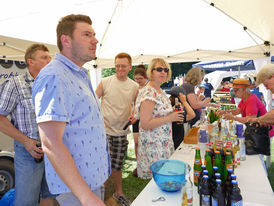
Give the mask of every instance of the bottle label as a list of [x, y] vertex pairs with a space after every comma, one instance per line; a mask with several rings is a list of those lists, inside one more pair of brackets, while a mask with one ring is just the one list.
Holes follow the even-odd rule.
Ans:
[[218, 206], [218, 201], [216, 199], [212, 197], [212, 201], [210, 202], [212, 202], [212, 206]]
[[243, 206], [243, 204], [242, 200], [238, 201], [233, 201], [231, 202], [231, 206]]
[[210, 195], [203, 195], [202, 193], [201, 197], [202, 195], [202, 204], [200, 205], [206, 206], [210, 206]]
[[198, 178], [200, 175], [201, 171], [194, 170], [194, 182], [197, 183], [198, 183]]
[[196, 165], [200, 165], [201, 164], [201, 160], [199, 159], [195, 159], [195, 163]]
[[232, 164], [228, 164], [226, 165], [227, 171], [229, 169], [233, 169], [233, 168]]

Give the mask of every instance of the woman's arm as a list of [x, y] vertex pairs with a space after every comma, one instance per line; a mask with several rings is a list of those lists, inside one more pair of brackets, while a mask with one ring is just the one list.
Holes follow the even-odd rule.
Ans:
[[189, 94], [187, 94], [187, 98], [190, 105], [193, 109], [197, 109], [207, 106], [207, 105], [210, 101], [210, 98], [208, 97], [206, 98], [202, 101], [198, 100], [197, 96], [195, 95], [197, 94], [191, 93]]
[[235, 108], [237, 109], [229, 110], [220, 110], [216, 113], [219, 115], [223, 115], [228, 114], [236, 115], [241, 114], [241, 109], [239, 108]]
[[224, 115], [224, 118], [228, 120], [234, 120], [242, 123], [246, 123], [248, 119], [252, 118], [256, 118], [256, 115], [252, 115], [244, 117], [239, 117], [234, 115], [230, 113], [228, 113]]
[[188, 121], [192, 119], [196, 116], [195, 112], [193, 110], [187, 102], [186, 100], [186, 96], [181, 93], [179, 94], [179, 98], [185, 108], [186, 112], [186, 121]]

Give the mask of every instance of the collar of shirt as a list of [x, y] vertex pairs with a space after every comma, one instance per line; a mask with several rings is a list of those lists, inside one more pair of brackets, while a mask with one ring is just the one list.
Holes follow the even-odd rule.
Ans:
[[86, 73], [87, 74], [88, 74], [88, 70], [82, 67], [80, 67], [73, 62], [65, 56], [60, 53], [57, 53], [55, 56], [55, 60], [56, 58], [59, 62], [60, 61], [66, 65], [67, 65], [68, 68], [77, 72], [81, 72], [82, 71]]
[[34, 79], [31, 75], [29, 71], [30, 70], [27, 70], [24, 76], [24, 78], [27, 83], [34, 82]]

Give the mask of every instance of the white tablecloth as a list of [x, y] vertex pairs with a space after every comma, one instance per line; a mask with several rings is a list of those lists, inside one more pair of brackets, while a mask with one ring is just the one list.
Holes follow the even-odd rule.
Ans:
[[[274, 206], [274, 195], [261, 161], [258, 155], [251, 156], [246, 156], [246, 161], [241, 161], [241, 165], [235, 169], [235, 173], [237, 177], [239, 187], [240, 187], [243, 200], [245, 206]], [[130, 206], [180, 206], [182, 205], [182, 195], [181, 191], [173, 193], [169, 192], [165, 192], [160, 189], [152, 179], [148, 184], [138, 196]], [[195, 150], [196, 145], [186, 144], [182, 143], [181, 145], [175, 152], [170, 159], [175, 159], [184, 161], [188, 163], [192, 168], [190, 174], [193, 181], [193, 166], [194, 162]], [[197, 191], [197, 187], [193, 186], [194, 191], [193, 194], [194, 198], [193, 202], [193, 206], [199, 206], [199, 197]], [[165, 201], [152, 202], [152, 199], [156, 199], [161, 196], [165, 197]]]

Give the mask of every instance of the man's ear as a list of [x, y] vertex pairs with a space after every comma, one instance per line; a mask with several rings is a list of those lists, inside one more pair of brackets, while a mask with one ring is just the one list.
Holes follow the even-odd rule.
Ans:
[[33, 64], [33, 60], [29, 58], [28, 60], [27, 58], [27, 63], [28, 65], [32, 65]]
[[71, 38], [67, 35], [61, 35], [61, 39], [60, 37], [63, 47], [70, 48], [71, 46]]

